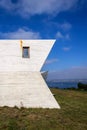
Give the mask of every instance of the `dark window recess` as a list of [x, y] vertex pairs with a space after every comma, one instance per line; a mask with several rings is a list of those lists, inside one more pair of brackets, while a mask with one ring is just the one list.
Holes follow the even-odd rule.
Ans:
[[23, 47], [22, 56], [24, 58], [30, 58], [30, 53], [29, 55], [30, 48], [28, 47]]

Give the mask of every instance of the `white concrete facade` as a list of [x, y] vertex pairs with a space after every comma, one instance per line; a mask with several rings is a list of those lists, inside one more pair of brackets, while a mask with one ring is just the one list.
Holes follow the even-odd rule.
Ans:
[[[60, 108], [60, 106], [58, 104], [50, 91], [41, 75], [40, 71], [42, 66], [50, 51], [55, 41], [56, 40], [22, 40], [22, 42], [19, 41], [21, 40], [0, 40], [0, 106], [6, 106], [15, 107], [13, 106], [32, 108]], [[24, 47], [29, 47], [30, 49], [30, 57], [28, 58], [23, 58], [22, 55], [22, 48]]]
[[0, 40], [0, 71], [40, 71], [41, 68], [51, 49], [55, 41], [53, 40], [21, 40], [23, 41], [22, 46], [22, 47], [25, 46], [29, 46], [30, 48], [30, 58], [23, 58], [22, 55], [22, 49], [20, 44], [20, 40]]

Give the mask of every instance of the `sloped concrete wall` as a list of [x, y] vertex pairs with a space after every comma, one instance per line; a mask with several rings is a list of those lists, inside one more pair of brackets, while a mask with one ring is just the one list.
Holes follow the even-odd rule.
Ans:
[[[53, 45], [55, 40], [23, 40], [23, 44], [22, 45], [20, 44], [20, 40], [0, 40], [0, 106], [6, 106], [15, 107], [13, 106], [23, 107], [40, 108], [38, 107], [45, 108], [60, 108], [58, 104], [50, 91], [40, 73], [40, 70], [43, 64]], [[26, 46], [30, 47], [30, 58], [22, 58], [22, 50], [21, 46], [23, 47]]]
[[12, 107], [17, 106], [20, 108], [20, 107], [35, 108], [60, 108], [58, 104], [54, 98], [52, 94], [46, 84], [40, 73], [41, 72], [5, 72], [3, 73], [4, 72], [0, 73], [0, 106], [8, 106]]

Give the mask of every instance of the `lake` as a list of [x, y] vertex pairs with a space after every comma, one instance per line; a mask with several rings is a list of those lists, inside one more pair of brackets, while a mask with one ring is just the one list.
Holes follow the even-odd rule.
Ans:
[[79, 82], [87, 84], [87, 80], [62, 80], [54, 81], [56, 80], [52, 81], [47, 81], [47, 83], [48, 87], [61, 88], [69, 88], [73, 87], [74, 88], [78, 88], [78, 84]]

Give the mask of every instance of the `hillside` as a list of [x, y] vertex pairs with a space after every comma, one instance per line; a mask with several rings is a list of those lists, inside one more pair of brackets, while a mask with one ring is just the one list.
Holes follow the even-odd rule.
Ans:
[[53, 94], [54, 94], [56, 99], [60, 105], [61, 107], [61, 109], [30, 109], [32, 108], [28, 109], [23, 108], [19, 109], [16, 107], [13, 108], [3, 107], [0, 108], [0, 130], [87, 130], [87, 90], [86, 92], [84, 91], [68, 90], [52, 89], [51, 90]]

